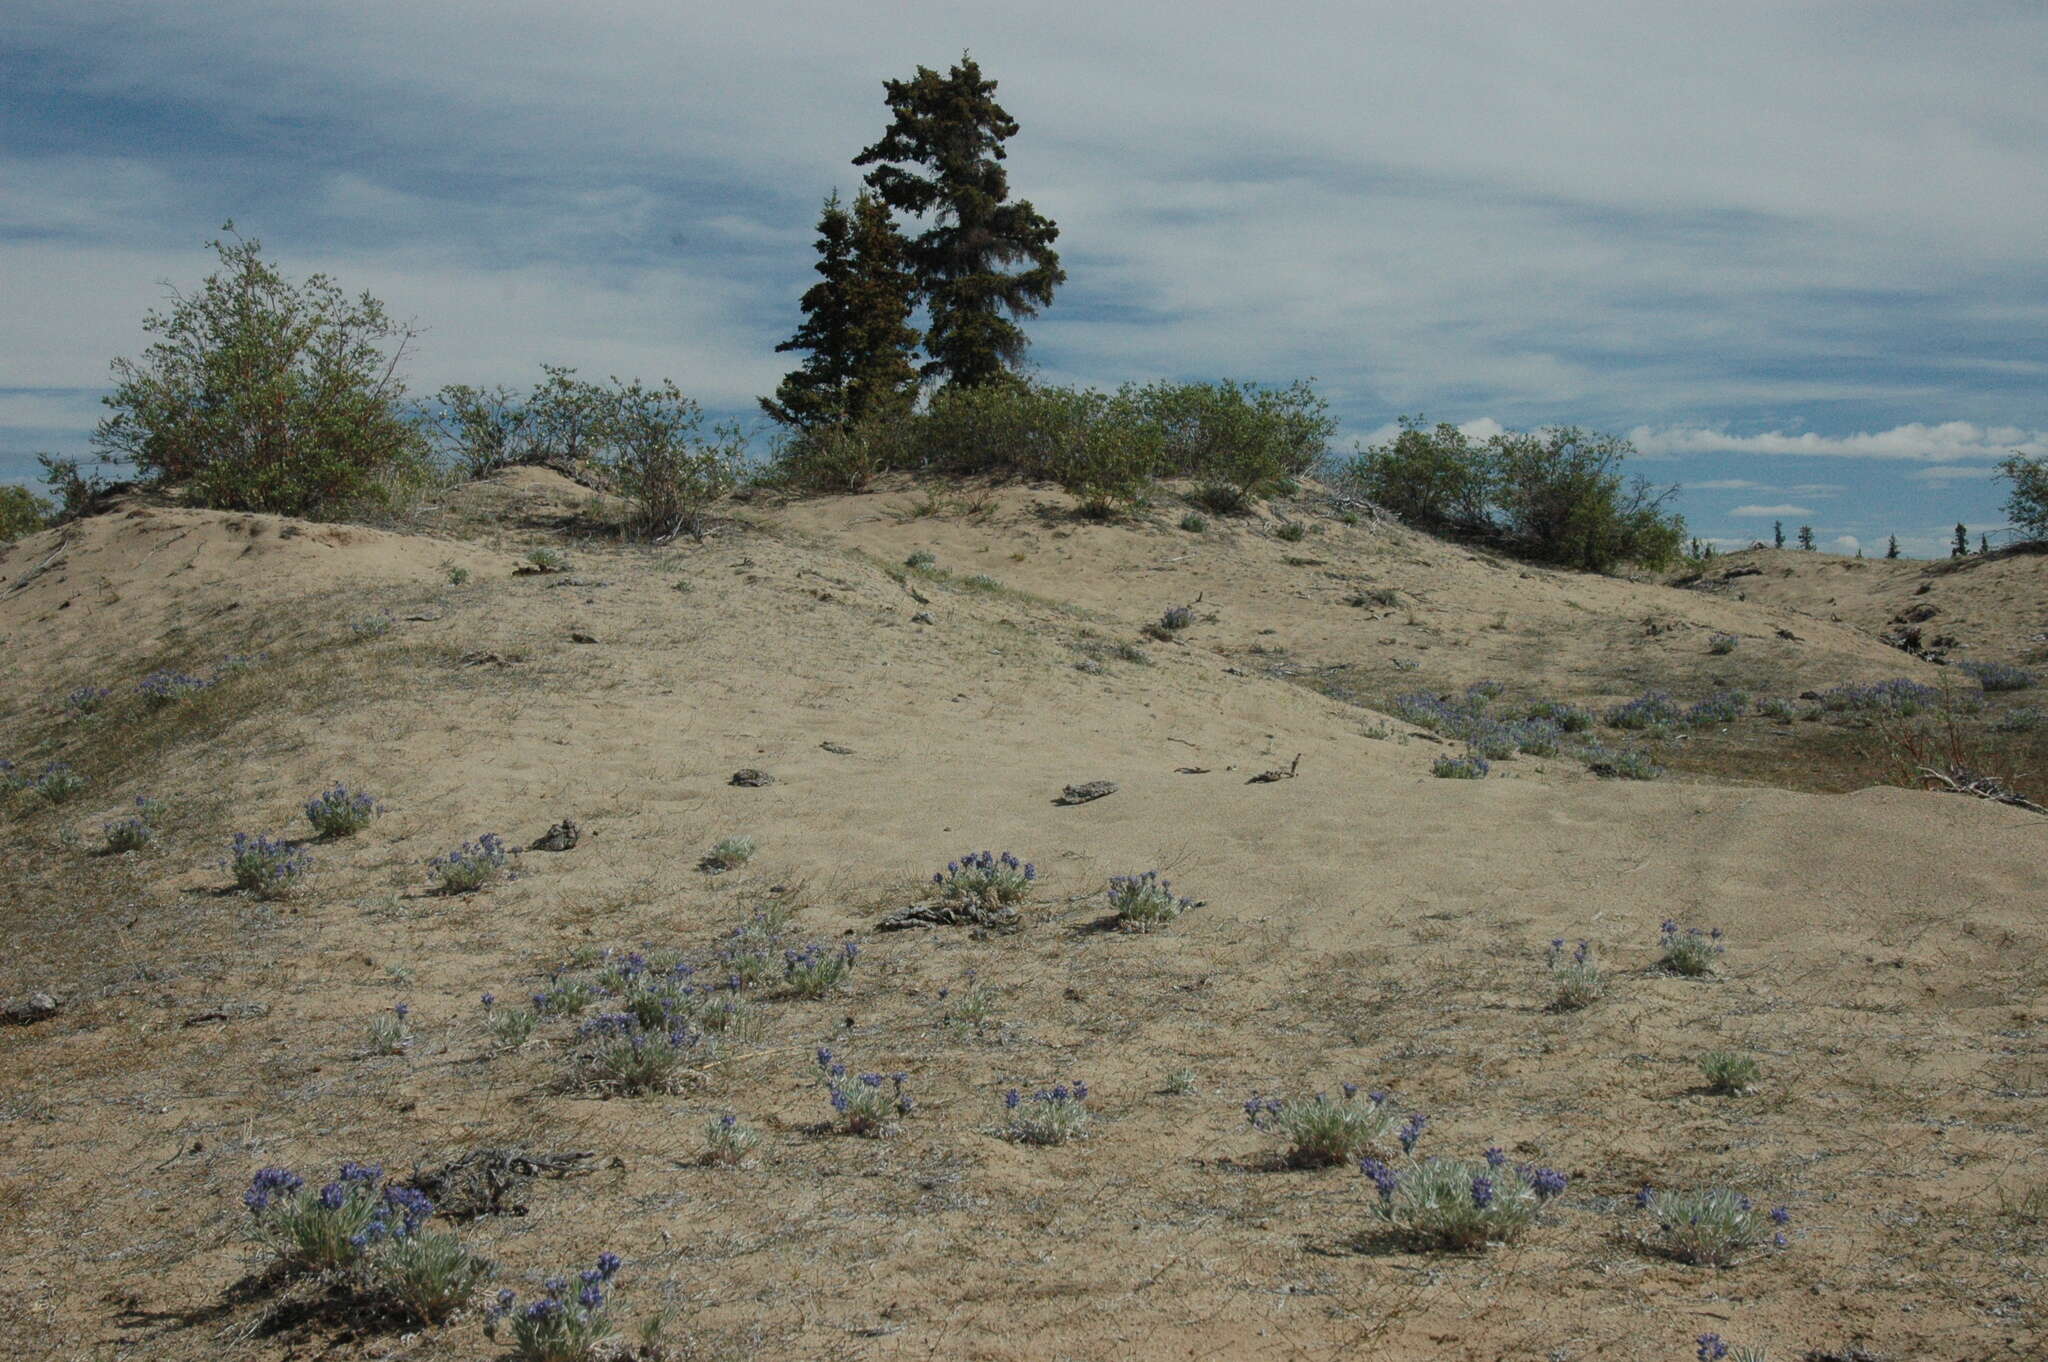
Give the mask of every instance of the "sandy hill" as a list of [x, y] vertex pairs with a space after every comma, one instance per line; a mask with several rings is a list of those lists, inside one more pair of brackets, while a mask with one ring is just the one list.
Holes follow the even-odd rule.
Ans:
[[[2048, 1095], [2048, 820], [2003, 804], [1883, 786], [1826, 795], [1684, 774], [1658, 782], [1600, 781], [1570, 758], [1516, 757], [1483, 782], [1432, 778], [1437, 742], [1370, 707], [1388, 694], [1502, 680], [1510, 699], [1797, 691], [1939, 671], [1794, 603], [1533, 569], [1300, 502], [1206, 529], [1085, 523], [1049, 490], [892, 488], [862, 496], [733, 506], [703, 543], [620, 545], [576, 485], [531, 469], [463, 490], [407, 528], [379, 531], [137, 505], [0, 550], [0, 749], [25, 777], [61, 760], [87, 782], [66, 801], [9, 796], [0, 996], [55, 995], [59, 1013], [0, 1036], [0, 1348], [17, 1357], [493, 1357], [474, 1309], [420, 1330], [315, 1282], [280, 1280], [246, 1242], [241, 1190], [265, 1164], [324, 1178], [345, 1158], [429, 1168], [481, 1147], [590, 1154], [587, 1174], [525, 1184], [521, 1206], [461, 1226], [523, 1298], [549, 1273], [618, 1251], [623, 1315], [668, 1313], [670, 1358], [1679, 1358], [1708, 1330], [1788, 1356], [2035, 1357], [2048, 1219], [2042, 1102]], [[560, 989], [630, 952], [675, 948], [713, 989], [734, 969], [730, 930], [764, 911], [787, 921], [775, 948], [862, 943], [851, 978], [823, 998], [741, 989], [747, 1019], [668, 1091], [624, 1096], [591, 1082], [575, 1020], [545, 1019], [523, 1046], [499, 1045], [479, 1001]], [[1478, 1254], [1428, 1252], [1373, 1236], [1374, 1185], [1351, 1166], [1295, 1170], [1242, 1110], [1247, 1096], [1332, 1093], [1349, 1081], [1430, 1118], [1417, 1154], [1474, 1157], [1491, 1145], [1571, 1180], [1522, 1240]], [[1645, 1251], [1641, 1185], [1730, 1188], [1791, 1213], [1787, 1244], [1703, 1268]], [[954, 856], [1011, 850], [1039, 869], [1018, 930], [875, 931]], [[374, 793], [386, 812], [351, 838], [309, 844], [303, 887], [274, 901], [235, 892], [220, 862], [233, 833], [308, 836], [303, 802], [338, 781]], [[905, 1073], [917, 1107], [883, 1140], [834, 1134], [812, 1052], [826, 1045], [858, 1072]], [[514, 856], [512, 877], [475, 894], [437, 894], [427, 861], [489, 831], [523, 847], [564, 816], [582, 826], [576, 849]], [[1088, 1137], [1046, 1149], [1004, 1139], [1003, 1091], [1088, 1082]], [[1152, 935], [1103, 930], [1107, 877], [1158, 868], [1201, 905]], [[1607, 975], [1602, 1000], [1559, 1012], [1545, 952], [1556, 937], [1590, 942]], [[1722, 930], [1726, 954], [1698, 980], [1654, 969], [1663, 919]], [[106, 855], [99, 830], [144, 795], [167, 803], [149, 847]], [[1755, 1054], [1764, 1076], [1748, 1096], [1706, 1092], [1698, 1059], [1713, 1048]], [[706, 1123], [731, 1112], [764, 1137], [741, 1167], [704, 1166]], [[164, 667], [209, 683], [153, 708], [133, 688]], [[724, 874], [699, 863], [731, 835], [758, 849]], [[1197, 620], [1161, 641], [1139, 630], [1187, 602]], [[402, 1001], [410, 1036], [393, 1047], [369, 1037]], [[1108, 798], [1063, 806], [1063, 786], [1114, 780]], [[537, 547], [566, 554], [566, 571], [517, 572]], [[93, 715], [65, 711], [78, 687], [107, 688]]]

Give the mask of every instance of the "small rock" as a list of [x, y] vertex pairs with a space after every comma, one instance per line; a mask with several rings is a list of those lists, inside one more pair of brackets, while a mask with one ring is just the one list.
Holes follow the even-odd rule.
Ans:
[[918, 611], [911, 618], [913, 623], [932, 625], [937, 623], [935, 617], [930, 611]]
[[854, 749], [836, 742], [827, 741], [820, 744], [822, 750], [837, 755], [849, 755], [853, 754]]
[[1116, 782], [1100, 780], [1067, 785], [1055, 803], [1062, 805], [1077, 805], [1105, 797], [1116, 792], [1119, 788]]
[[531, 849], [539, 851], [565, 852], [579, 845], [581, 833], [579, 825], [572, 819], [565, 819], [552, 826], [545, 834], [531, 844]]
[[0, 1019], [12, 1025], [31, 1025], [56, 1015], [60, 1007], [58, 1000], [48, 993], [35, 992], [22, 999], [9, 1000], [4, 1006], [0, 1006]]
[[729, 782], [733, 786], [755, 788], [768, 786], [774, 784], [774, 777], [762, 771], [752, 768], [744, 768], [733, 773]]
[[580, 631], [573, 631], [570, 636], [571, 642], [579, 644], [595, 644], [599, 641], [594, 635]]

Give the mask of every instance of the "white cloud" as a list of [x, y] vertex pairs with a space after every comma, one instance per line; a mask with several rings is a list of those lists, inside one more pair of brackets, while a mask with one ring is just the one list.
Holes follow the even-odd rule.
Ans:
[[1636, 427], [1629, 438], [1645, 453], [1672, 454], [1736, 453], [1774, 455], [1825, 455], [1871, 458], [1945, 460], [1976, 458], [1997, 459], [2015, 451], [2027, 454], [2048, 453], [2048, 430], [2031, 430], [2013, 426], [1984, 427], [1967, 421], [1947, 421], [1936, 424], [1909, 423], [1881, 431], [1838, 436], [1774, 432], [1743, 436], [1712, 428], [1686, 427]]
[[1808, 515], [1812, 514], [1811, 508], [1786, 504], [1784, 505], [1748, 505], [1735, 507], [1727, 513], [1732, 516], [1749, 517], [1773, 517], [1778, 518]]
[[1854, 555], [1861, 548], [1861, 542], [1857, 536], [1844, 534], [1836, 537], [1830, 541], [1830, 546], [1834, 552], [1846, 555]]
[[1684, 484], [1687, 491], [1736, 490], [1766, 490], [1762, 484], [1738, 478], [1697, 481], [1689, 481]]
[[1999, 470], [1993, 465], [1960, 466], [1940, 465], [1916, 470], [1906, 475], [1908, 479], [1915, 482], [1944, 483], [1955, 481], [1987, 479], [1996, 476]]

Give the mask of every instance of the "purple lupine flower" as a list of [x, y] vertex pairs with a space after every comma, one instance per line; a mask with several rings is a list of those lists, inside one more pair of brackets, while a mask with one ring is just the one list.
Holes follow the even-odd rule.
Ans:
[[1504, 1151], [1497, 1146], [1487, 1148], [1484, 1154], [1484, 1159], [1490, 1168], [1499, 1169], [1507, 1163], [1507, 1157]]
[[1782, 1226], [1790, 1223], [1791, 1214], [1786, 1206], [1778, 1206], [1769, 1212], [1769, 1218], [1773, 1223]]
[[1404, 1153], [1411, 1153], [1427, 1123], [1427, 1117], [1421, 1113], [1413, 1113], [1397, 1136], [1403, 1148]]
[[1727, 1345], [1717, 1333], [1708, 1332], [1697, 1336], [1697, 1351], [1696, 1356], [1699, 1362], [1716, 1362], [1727, 1357], [1729, 1349]]
[[503, 1288], [497, 1294], [497, 1302], [500, 1310], [509, 1310], [516, 1301], [516, 1294], [511, 1288]]
[[482, 1006], [487, 1010], [493, 1008], [496, 1002], [494, 994], [487, 992], [482, 995]]
[[1021, 1093], [1014, 1087], [1007, 1090], [1004, 1095], [1004, 1103], [1006, 1110], [1013, 1110], [1021, 1103]]
[[1636, 1206], [1640, 1209], [1646, 1209], [1651, 1206], [1655, 1198], [1654, 1188], [1645, 1182], [1635, 1195]]
[[1565, 1175], [1554, 1169], [1540, 1167], [1523, 1171], [1530, 1186], [1540, 1200], [1546, 1201], [1562, 1193], [1569, 1182]]
[[578, 1295], [578, 1302], [585, 1310], [594, 1311], [602, 1308], [606, 1300], [600, 1285], [594, 1281], [584, 1285]]
[[319, 1202], [323, 1208], [332, 1211], [341, 1209], [347, 1200], [347, 1189], [339, 1182], [331, 1182], [323, 1187], [319, 1195]]
[[609, 1281], [622, 1268], [622, 1259], [614, 1252], [607, 1251], [600, 1254], [596, 1261], [596, 1268], [602, 1280]]
[[1347, 1081], [1342, 1084], [1342, 1090], [1346, 1099], [1350, 1100], [1355, 1098], [1359, 1090], [1359, 1085]]
[[1360, 1170], [1372, 1179], [1383, 1202], [1391, 1200], [1398, 1185], [1398, 1176], [1392, 1168], [1379, 1160], [1368, 1157], [1360, 1160]]
[[1474, 1205], [1481, 1210], [1488, 1208], [1495, 1199], [1495, 1187], [1491, 1178], [1482, 1176], [1473, 1179], [1471, 1183], [1471, 1193]]

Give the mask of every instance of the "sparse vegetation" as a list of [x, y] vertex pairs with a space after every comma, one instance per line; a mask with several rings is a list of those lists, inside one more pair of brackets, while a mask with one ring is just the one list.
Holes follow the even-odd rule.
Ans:
[[1728, 1095], [1738, 1095], [1750, 1090], [1761, 1076], [1761, 1066], [1754, 1057], [1724, 1050], [1716, 1050], [1704, 1054], [1700, 1060], [1700, 1068], [1711, 1091]]
[[1380, 1231], [1416, 1250], [1472, 1252], [1492, 1244], [1513, 1242], [1534, 1222], [1543, 1203], [1562, 1193], [1567, 1183], [1564, 1175], [1548, 1168], [1510, 1167], [1504, 1152], [1490, 1148], [1481, 1161], [1441, 1158], [1409, 1161], [1399, 1171], [1383, 1161], [1369, 1157], [1360, 1161], [1361, 1171], [1374, 1182], [1378, 1197], [1372, 1205]]
[[1007, 1138], [1019, 1143], [1037, 1145], [1061, 1145], [1083, 1135], [1089, 1126], [1089, 1114], [1086, 1103], [1090, 1091], [1085, 1083], [1061, 1084], [1027, 1095], [1012, 1087], [1003, 1096], [1004, 1116], [1003, 1132]]
[[1647, 1252], [1683, 1263], [1721, 1268], [1738, 1262], [1745, 1253], [1769, 1241], [1782, 1248], [1789, 1242], [1783, 1228], [1792, 1220], [1788, 1209], [1779, 1206], [1767, 1213], [1759, 1212], [1748, 1197], [1727, 1189], [1660, 1191], [1646, 1185], [1637, 1195], [1637, 1205], [1654, 1224], [1639, 1236]]
[[1411, 1151], [1426, 1122], [1420, 1114], [1411, 1114], [1403, 1124], [1386, 1092], [1373, 1092], [1361, 1102], [1357, 1085], [1346, 1083], [1340, 1098], [1332, 1101], [1322, 1092], [1307, 1098], [1285, 1099], [1255, 1095], [1243, 1104], [1248, 1121], [1254, 1128], [1279, 1136], [1287, 1142], [1286, 1161], [1290, 1166], [1305, 1168], [1330, 1166], [1348, 1162], [1376, 1152], [1387, 1152], [1397, 1141], [1405, 1152]]

